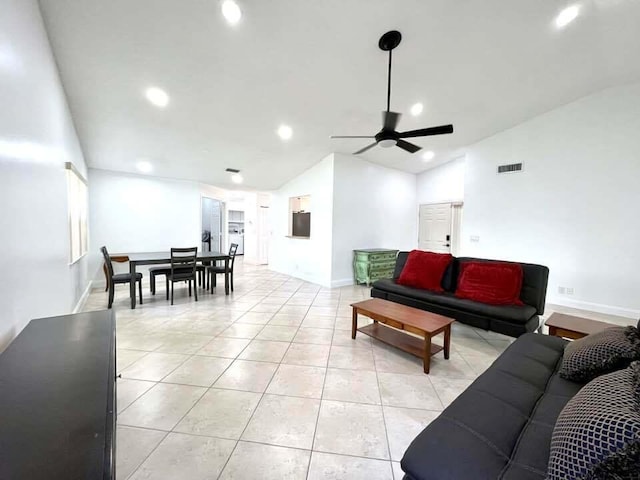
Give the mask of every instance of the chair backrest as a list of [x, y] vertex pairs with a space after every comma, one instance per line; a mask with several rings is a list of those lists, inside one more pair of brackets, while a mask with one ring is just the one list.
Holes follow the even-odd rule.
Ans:
[[233, 243], [230, 245], [229, 254], [230, 260], [231, 260], [229, 268], [230, 268], [230, 271], [233, 271], [234, 264], [237, 250], [238, 248], [238, 244]]
[[191, 247], [187, 248], [171, 248], [171, 270], [173, 276], [176, 270], [181, 275], [195, 275], [196, 269], [197, 247]]
[[114, 275], [114, 272], [112, 263], [106, 247], [107, 246], [102, 246], [100, 249], [103, 255], [106, 267], [107, 267], [108, 275], [108, 281], [110, 282]]

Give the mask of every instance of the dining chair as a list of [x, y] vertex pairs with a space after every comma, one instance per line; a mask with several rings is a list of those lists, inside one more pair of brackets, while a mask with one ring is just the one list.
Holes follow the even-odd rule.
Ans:
[[[110, 255], [108, 253], [107, 248], [104, 246], [100, 249], [103, 255], [105, 264], [107, 271], [107, 278], [109, 295], [108, 298], [108, 308], [111, 310], [115, 293], [115, 285], [120, 284], [127, 284], [132, 281], [131, 274], [129, 273], [114, 274], [113, 266]], [[142, 289], [142, 280], [143, 276], [142, 273], [136, 273], [136, 278], [133, 280], [138, 283], [139, 290], [140, 304], [143, 304]]]
[[171, 267], [167, 265], [162, 266], [154, 267], [149, 268], [150, 280], [150, 290], [152, 295], [156, 295], [156, 277], [160, 275], [167, 275], [171, 273]]
[[[226, 273], [224, 265], [218, 266], [215, 261], [214, 264], [207, 267], [207, 278], [211, 277], [211, 291], [213, 294], [213, 288], [217, 286], [216, 277], [217, 274], [224, 274]], [[233, 278], [234, 265], [236, 254], [238, 248], [238, 244], [233, 243], [230, 245], [229, 256], [229, 264], [230, 286], [232, 293], [234, 289]]]
[[197, 265], [196, 269], [198, 276], [198, 282], [199, 286], [203, 286], [203, 282], [204, 284], [205, 289], [208, 289], [207, 283], [206, 272], [206, 268], [211, 265], [211, 261], [202, 261], [202, 263]]
[[166, 277], [167, 301], [169, 298], [169, 284], [171, 281], [171, 305], [174, 305], [174, 286], [175, 282], [180, 282], [184, 281], [188, 282], [189, 296], [191, 296], [192, 288], [192, 280], [193, 282], [193, 289], [195, 297], [195, 301], [198, 301], [197, 292], [197, 272], [196, 268], [197, 254], [197, 246], [190, 248], [171, 248], [171, 266], [170, 271]]

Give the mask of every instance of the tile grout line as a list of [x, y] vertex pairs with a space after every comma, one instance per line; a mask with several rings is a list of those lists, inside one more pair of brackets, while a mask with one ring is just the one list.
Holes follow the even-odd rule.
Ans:
[[[382, 396], [382, 390], [378, 373], [375, 355], [372, 351], [373, 360], [374, 364], [374, 369], [376, 377], [376, 383], [377, 383], [380, 402], [380, 407], [382, 415], [383, 420], [383, 424], [385, 431], [385, 436], [387, 448], [387, 451], [389, 455], [389, 464], [391, 471], [391, 477], [395, 478], [393, 471], [393, 459], [391, 451], [390, 444], [389, 435], [387, 425], [387, 421], [384, 408], [384, 402]], [[356, 320], [356, 327], [357, 325], [357, 318]]]
[[[260, 405], [265, 395], [265, 393], [272, 381], [275, 375], [279, 368], [279, 366], [274, 372], [271, 377], [268, 384], [267, 384], [249, 418], [238, 438], [234, 447], [224, 464], [220, 471], [220, 473], [217, 478], [219, 479], [224, 472], [229, 462], [236, 450], [238, 445], [242, 439], [242, 437], [247, 429], [249, 425]], [[295, 291], [297, 292], [300, 287]], [[280, 311], [279, 309], [276, 313]], [[239, 355], [242, 353], [241, 351]]]
[[[328, 374], [328, 365], [331, 353], [331, 345], [329, 351], [327, 358], [327, 365], [325, 369], [322, 387], [320, 397], [317, 414], [312, 437], [311, 446], [311, 452], [309, 456], [309, 460], [307, 465], [307, 469], [306, 478], [308, 480], [310, 472], [311, 463], [313, 458], [314, 448], [315, 448], [317, 431], [319, 422], [320, 414], [322, 410], [322, 406], [324, 397], [324, 391]], [[333, 334], [332, 336], [332, 343], [333, 341]], [[334, 335], [335, 333], [335, 327], [334, 329]], [[335, 326], [335, 320], [334, 323]]]

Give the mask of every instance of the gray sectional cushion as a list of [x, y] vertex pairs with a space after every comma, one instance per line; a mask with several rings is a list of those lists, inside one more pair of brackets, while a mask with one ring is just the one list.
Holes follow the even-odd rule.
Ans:
[[548, 480], [583, 479], [609, 479], [628, 480], [640, 478], [640, 362], [633, 362], [630, 367], [597, 378], [588, 384], [572, 399], [566, 405], [558, 417], [552, 436], [548, 472]]
[[566, 341], [556, 337], [534, 334], [525, 334], [518, 338], [485, 372], [412, 442], [401, 462], [406, 478], [413, 480], [472, 479], [542, 480], [546, 477], [550, 441], [556, 420], [563, 407], [580, 389], [582, 385], [559, 378], [557, 372]]
[[440, 293], [400, 285], [391, 279], [381, 279], [373, 283], [373, 288], [388, 292], [413, 298], [420, 301], [463, 311], [491, 318], [507, 320], [517, 323], [524, 324], [536, 315], [536, 309], [528, 305], [519, 306], [513, 305], [490, 305], [470, 300], [457, 298], [454, 294], [446, 292]]
[[586, 382], [600, 375], [626, 367], [634, 360], [640, 359], [640, 335], [636, 327], [630, 326], [626, 327], [612, 327], [597, 333], [592, 334], [568, 344], [565, 351], [560, 372], [561, 376], [570, 380]]

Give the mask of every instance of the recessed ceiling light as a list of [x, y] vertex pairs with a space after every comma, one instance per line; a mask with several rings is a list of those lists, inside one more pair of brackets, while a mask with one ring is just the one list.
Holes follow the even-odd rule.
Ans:
[[153, 168], [152, 164], [148, 161], [142, 160], [144, 161], [139, 161], [136, 163], [136, 167], [140, 172], [145, 173], [150, 173], [153, 169]]
[[231, 177], [232, 182], [236, 184], [241, 184], [243, 181], [243, 177], [238, 173], [234, 173]]
[[292, 136], [292, 129], [290, 126], [286, 125], [282, 125], [278, 128], [277, 133], [281, 139], [285, 140], [289, 140]]
[[555, 23], [558, 28], [563, 28], [576, 19], [579, 14], [580, 10], [580, 6], [576, 4], [565, 8], [558, 15], [555, 20]]
[[222, 13], [225, 18], [229, 24], [234, 25], [238, 23], [241, 19], [242, 13], [238, 5], [235, 1], [231, 0], [225, 0], [222, 4]]
[[158, 107], [163, 108], [167, 106], [169, 102], [169, 95], [163, 90], [159, 88], [155, 87], [151, 87], [146, 90], [145, 95], [149, 102]]
[[413, 105], [412, 104], [410, 111], [413, 116], [417, 116], [421, 114], [423, 111], [423, 104], [421, 103], [417, 103]]
[[430, 161], [431, 160], [435, 157], [435, 153], [432, 151], [427, 151], [422, 154], [422, 158], [426, 161]]

